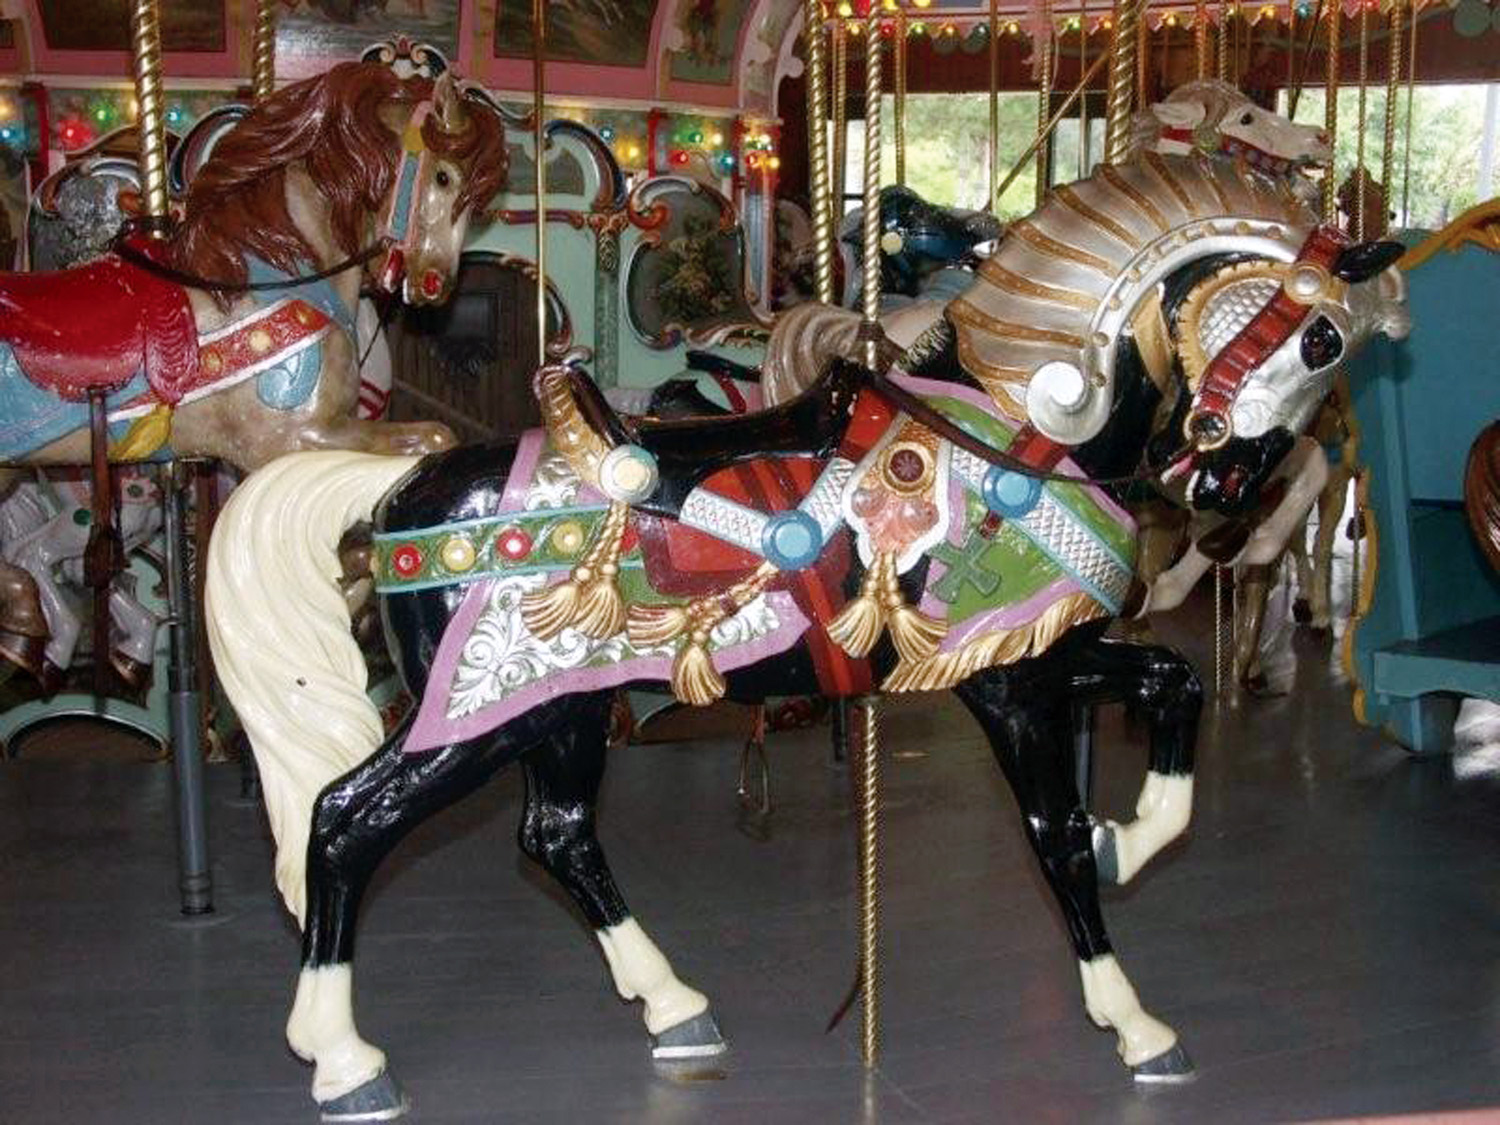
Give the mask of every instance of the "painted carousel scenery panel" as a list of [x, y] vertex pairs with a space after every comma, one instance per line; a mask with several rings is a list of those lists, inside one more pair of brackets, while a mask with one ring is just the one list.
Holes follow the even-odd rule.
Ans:
[[675, 80], [724, 86], [732, 85], [733, 64], [739, 33], [750, 5], [743, 0], [686, 0], [678, 9], [674, 19], [677, 47], [670, 54], [671, 77]]
[[[38, 6], [47, 47], [55, 51], [88, 50], [130, 50], [128, 0], [46, 0]], [[223, 3], [207, 3], [202, 0], [160, 0], [163, 49], [168, 52], [219, 53], [226, 50], [226, 13]]]
[[277, 73], [292, 77], [302, 77], [323, 70], [332, 62], [356, 59], [372, 43], [402, 35], [440, 50], [451, 61], [457, 60], [461, 0], [284, 0], [277, 27]]
[[[548, 5], [547, 21], [548, 57], [553, 60], [638, 68], [646, 66], [657, 0], [558, 0]], [[531, 6], [527, 0], [498, 0], [494, 47], [496, 57], [530, 57], [533, 48]]]

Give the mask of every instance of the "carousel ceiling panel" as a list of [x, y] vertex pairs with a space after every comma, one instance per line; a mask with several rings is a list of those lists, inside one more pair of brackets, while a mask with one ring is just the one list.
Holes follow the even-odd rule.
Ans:
[[277, 74], [289, 77], [301, 77], [325, 69], [331, 62], [355, 58], [372, 43], [401, 35], [437, 48], [451, 61], [461, 61], [461, 31], [466, 35], [474, 5], [464, 0], [282, 0], [277, 29]]
[[[657, 12], [663, 4], [657, 0], [556, 0], [548, 5], [547, 50], [548, 59], [602, 66], [644, 68], [649, 58]], [[530, 0], [497, 0], [494, 46], [496, 58], [530, 58], [534, 47]]]

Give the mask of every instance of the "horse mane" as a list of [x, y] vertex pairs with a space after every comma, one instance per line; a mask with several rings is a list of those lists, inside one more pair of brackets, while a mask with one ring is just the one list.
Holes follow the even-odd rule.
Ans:
[[[402, 78], [382, 63], [340, 63], [322, 75], [293, 84], [260, 104], [216, 144], [209, 160], [193, 179], [186, 201], [184, 218], [170, 242], [171, 264], [182, 270], [229, 284], [243, 284], [249, 275], [245, 257], [250, 254], [289, 274], [317, 263], [317, 255], [289, 212], [286, 194], [286, 169], [299, 163], [329, 203], [333, 243], [347, 256], [361, 252], [368, 237], [367, 219], [384, 208], [396, 174], [401, 145], [382, 112], [393, 105], [410, 111], [433, 92], [433, 80], [417, 77]], [[470, 207], [483, 208], [504, 185], [508, 168], [504, 129], [496, 113], [469, 101], [465, 128], [452, 134], [443, 131], [435, 113], [423, 124], [422, 137], [429, 150], [461, 166], [464, 182], [452, 212], [455, 220]], [[224, 305], [229, 294], [215, 294]]]

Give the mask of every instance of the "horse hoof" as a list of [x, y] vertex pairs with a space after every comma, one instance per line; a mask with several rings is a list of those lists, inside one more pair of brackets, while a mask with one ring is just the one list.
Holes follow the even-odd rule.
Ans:
[[321, 1122], [329, 1123], [374, 1122], [395, 1120], [405, 1115], [410, 1107], [410, 1103], [399, 1085], [386, 1070], [345, 1095], [319, 1104]]
[[667, 1061], [715, 1056], [727, 1052], [727, 1045], [711, 1013], [705, 1011], [652, 1037], [652, 1059]]
[[1189, 1081], [1194, 1077], [1195, 1071], [1193, 1063], [1180, 1041], [1164, 1052], [1133, 1067], [1132, 1071], [1134, 1080], [1140, 1083], [1181, 1083]]
[[1097, 875], [1100, 880], [1112, 884], [1118, 883], [1119, 879], [1118, 857], [1116, 852], [1114, 831], [1106, 824], [1096, 824], [1091, 835]]

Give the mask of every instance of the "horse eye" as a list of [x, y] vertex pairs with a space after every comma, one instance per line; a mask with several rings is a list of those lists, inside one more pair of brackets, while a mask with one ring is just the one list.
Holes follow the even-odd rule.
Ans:
[[1242, 125], [1248, 125], [1252, 124], [1254, 119], [1252, 114], [1247, 111], [1242, 116], [1239, 123]]
[[1304, 364], [1313, 371], [1325, 368], [1339, 359], [1343, 351], [1343, 339], [1337, 328], [1326, 317], [1318, 316], [1304, 331], [1301, 342], [1301, 353]]
[[439, 169], [435, 176], [436, 185], [442, 188], [447, 188], [451, 185], [452, 179], [449, 173], [445, 170]]

